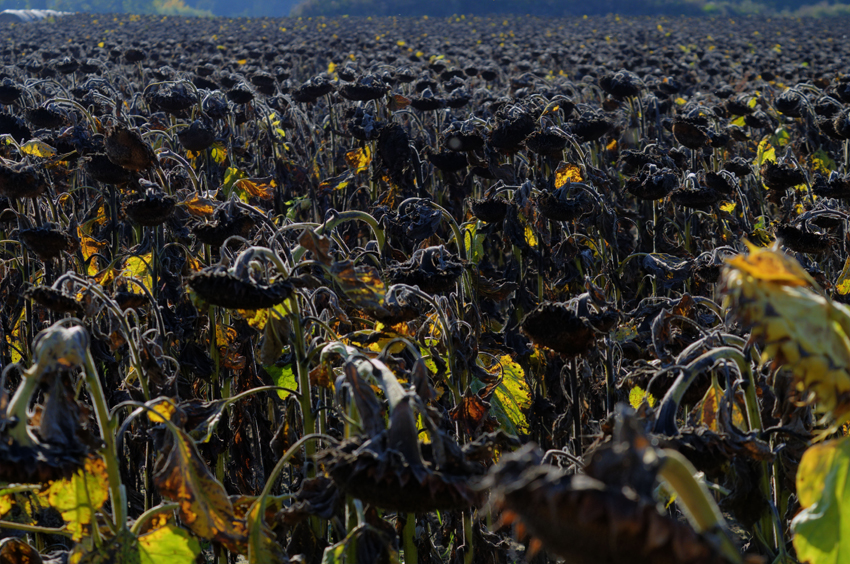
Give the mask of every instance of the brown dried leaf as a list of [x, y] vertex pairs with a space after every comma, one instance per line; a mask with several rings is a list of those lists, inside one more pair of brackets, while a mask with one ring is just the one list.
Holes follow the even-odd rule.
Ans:
[[170, 449], [156, 461], [154, 469], [154, 483], [162, 496], [179, 504], [178, 512], [182, 521], [193, 533], [202, 538], [219, 542], [232, 552], [243, 554], [247, 552], [247, 538], [248, 532], [245, 520], [237, 518], [230, 500], [223, 485], [215, 479], [204, 462], [193, 440], [183, 430], [177, 429], [170, 436]]

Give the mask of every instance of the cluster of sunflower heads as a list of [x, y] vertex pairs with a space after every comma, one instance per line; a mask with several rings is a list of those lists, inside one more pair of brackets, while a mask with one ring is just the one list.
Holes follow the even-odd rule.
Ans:
[[724, 306], [729, 308], [734, 317], [752, 329], [751, 339], [763, 347], [761, 357], [762, 363], [772, 360], [776, 366], [785, 366], [793, 373], [798, 391], [806, 398], [815, 402], [817, 410], [840, 423], [850, 418], [850, 308], [832, 301], [816, 292], [817, 285], [797, 261], [781, 252], [776, 245], [770, 248], [758, 248], [748, 243], [750, 253], [729, 259], [724, 272], [725, 297]]

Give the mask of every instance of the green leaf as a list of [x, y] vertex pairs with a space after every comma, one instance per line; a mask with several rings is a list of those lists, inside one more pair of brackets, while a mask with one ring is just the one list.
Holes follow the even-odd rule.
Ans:
[[137, 538], [141, 564], [192, 564], [201, 551], [200, 542], [187, 531], [170, 523], [150, 531]]
[[478, 222], [469, 222], [463, 226], [464, 242], [467, 258], [472, 262], [477, 264], [484, 255], [483, 244], [483, 236], [478, 234]]
[[766, 162], [776, 162], [775, 150], [769, 142], [766, 136], [758, 145], [756, 161], [755, 162], [756, 167], [761, 167], [762, 164]]
[[223, 163], [227, 157], [227, 149], [222, 143], [218, 142], [212, 145], [210, 154], [214, 161], [219, 164]]
[[806, 451], [801, 459], [796, 478], [799, 502], [804, 509], [792, 520], [791, 527], [794, 534], [793, 543], [799, 560], [811, 564], [838, 564], [850, 562], [850, 479], [850, 436], [813, 446]]
[[[271, 376], [275, 386], [285, 387], [292, 389], [298, 389], [298, 384], [297, 377], [294, 372], [294, 365], [291, 363], [283, 366], [269, 365], [263, 366], [264, 370]], [[281, 399], [286, 399], [291, 393], [284, 390], [278, 390], [277, 393]]]
[[505, 430], [514, 434], [527, 433], [529, 429], [524, 411], [530, 407], [532, 402], [529, 387], [525, 379], [525, 373], [521, 366], [511, 359], [509, 355], [504, 355], [499, 359], [502, 371], [502, 382], [496, 387], [494, 396], [491, 400], [491, 405], [496, 418]]
[[240, 170], [234, 167], [230, 167], [225, 171], [224, 181], [222, 185], [222, 189], [225, 195], [229, 196], [233, 185], [236, 181], [245, 178], [247, 178], [247, 174]]
[[835, 162], [823, 148], [820, 148], [811, 155], [811, 160], [815, 171], [828, 175], [838, 167]]

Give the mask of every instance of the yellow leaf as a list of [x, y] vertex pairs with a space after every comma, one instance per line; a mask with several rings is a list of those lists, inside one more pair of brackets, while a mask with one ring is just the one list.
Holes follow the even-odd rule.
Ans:
[[733, 213], [736, 208], [736, 203], [734, 202], [724, 202], [719, 205], [721, 210], [727, 213]]
[[138, 547], [140, 558], [140, 564], [192, 564], [201, 552], [200, 543], [187, 531], [170, 523], [156, 527], [138, 537]]
[[675, 98], [675, 102], [677, 105], [682, 106], [686, 104], [687, 102], [684, 98], [680, 97]]
[[826, 175], [830, 175], [831, 171], [836, 169], [836, 163], [823, 148], [820, 148], [811, 155], [811, 160], [815, 171], [820, 172]]
[[262, 331], [265, 326], [269, 316], [269, 309], [258, 309], [256, 310], [237, 310], [237, 313], [243, 317], [252, 328]]
[[219, 142], [215, 142], [211, 147], [211, 156], [214, 161], [218, 164], [222, 164], [226, 160], [227, 156], [227, 150], [225, 146]]
[[505, 430], [512, 434], [528, 432], [528, 424], [525, 413], [530, 407], [532, 402], [529, 387], [526, 381], [524, 369], [508, 355], [504, 355], [488, 370], [494, 374], [499, 374], [503, 381], [496, 387], [490, 403], [493, 414]]
[[67, 523], [66, 528], [72, 533], [72, 537], [75, 541], [79, 541], [86, 536], [86, 531], [93, 518], [94, 513], [99, 510], [108, 499], [108, 479], [105, 462], [100, 457], [89, 457], [86, 461], [84, 467], [76, 472], [70, 479], [53, 481], [45, 491], [39, 493], [39, 497], [48, 501], [49, 505], [59, 511], [63, 518]]
[[629, 402], [632, 407], [638, 409], [645, 399], [650, 407], [654, 407], [657, 401], [655, 397], [651, 394], [639, 386], [635, 386], [630, 390], [629, 397]]
[[738, 255], [726, 261], [729, 267], [742, 271], [758, 280], [790, 286], [810, 286], [814, 284], [811, 277], [800, 265], [797, 261], [787, 256], [776, 248], [757, 248], [748, 241], [745, 241], [750, 251], [749, 255]]
[[850, 256], [845, 261], [843, 268], [835, 284], [836, 291], [841, 295], [847, 295], [850, 291]]
[[165, 399], [161, 399], [149, 404], [154, 413], [150, 411], [146, 411], [148, 419], [153, 423], [157, 424], [166, 421], [164, 420], [171, 421], [176, 408], [172, 402]]
[[572, 182], [582, 182], [583, 180], [580, 167], [576, 165], [563, 162], [560, 163], [555, 172], [555, 185], [556, 189]]
[[355, 173], [359, 173], [367, 170], [371, 160], [371, 149], [367, 146], [360, 149], [350, 151], [345, 154], [345, 160], [349, 167], [354, 170]]
[[0, 517], [1, 517], [12, 509], [14, 502], [13, 494], [2, 494], [2, 491], [0, 491]]
[[606, 150], [611, 152], [619, 150], [618, 149], [618, 142], [616, 139], [612, 139], [608, 144], [606, 147]]
[[[720, 406], [720, 402], [724, 395], [724, 391], [720, 386], [716, 378], [712, 378], [712, 383], [701, 401], [696, 408], [697, 420], [712, 431], [719, 432], [718, 418]], [[733, 402], [732, 407], [732, 423], [739, 428], [744, 428], [745, 422], [743, 413], [739, 405]]]
[[190, 214], [197, 217], [205, 217], [211, 215], [215, 209], [212, 201], [195, 195], [182, 203]]
[[247, 59], [239, 59], [238, 61], [237, 59], [237, 64], [242, 65], [248, 64], [247, 63]]
[[334, 73], [336, 68], [336, 64], [333, 62], [329, 62], [327, 70], [327, 74], [332, 74]]
[[20, 148], [22, 153], [39, 157], [49, 158], [57, 154], [56, 149], [44, 142], [34, 139], [23, 144]]
[[527, 224], [525, 226], [524, 233], [525, 239], [529, 246], [533, 248], [537, 247], [538, 241], [536, 236], [531, 226]]
[[759, 144], [757, 149], [756, 166], [759, 167], [766, 162], [771, 162], [776, 163], [775, 149], [769, 142], [766, 136]]
[[87, 274], [93, 277], [98, 271], [98, 267], [97, 258], [92, 258], [92, 255], [99, 253], [107, 246], [106, 242], [97, 241], [97, 240], [84, 234], [78, 225], [78, 236], [80, 240], [80, 247], [83, 258], [88, 263]]
[[21, 353], [24, 349], [24, 345], [22, 337], [22, 324], [23, 314], [18, 319], [13, 329], [12, 333], [8, 337], [10, 347], [9, 348], [11, 359], [13, 363], [21, 362], [24, 359]]
[[216, 345], [221, 349], [225, 348], [235, 341], [238, 335], [237, 331], [232, 327], [227, 327], [222, 330], [219, 328], [216, 329]]
[[[123, 275], [127, 277], [132, 277], [138, 279], [146, 288], [151, 289], [153, 283], [151, 266], [152, 260], [152, 253], [146, 253], [148, 254], [131, 256], [126, 259], [123, 270]], [[134, 285], [129, 285], [130, 291], [141, 291]]]
[[257, 179], [238, 179], [233, 185], [234, 188], [249, 197], [257, 197], [261, 199], [268, 200], [273, 198], [273, 185], [268, 183], [257, 183]]

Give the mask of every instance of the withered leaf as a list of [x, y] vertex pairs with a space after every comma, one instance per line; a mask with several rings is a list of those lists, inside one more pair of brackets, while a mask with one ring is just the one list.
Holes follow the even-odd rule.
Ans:
[[219, 542], [232, 552], [243, 554], [247, 553], [247, 527], [245, 521], [236, 517], [230, 500], [224, 487], [211, 473], [204, 462], [193, 440], [183, 430], [177, 429], [169, 435], [170, 445], [165, 454], [159, 457], [154, 467], [154, 483], [162, 496], [179, 504], [178, 512], [181, 519], [192, 532], [202, 538]]

